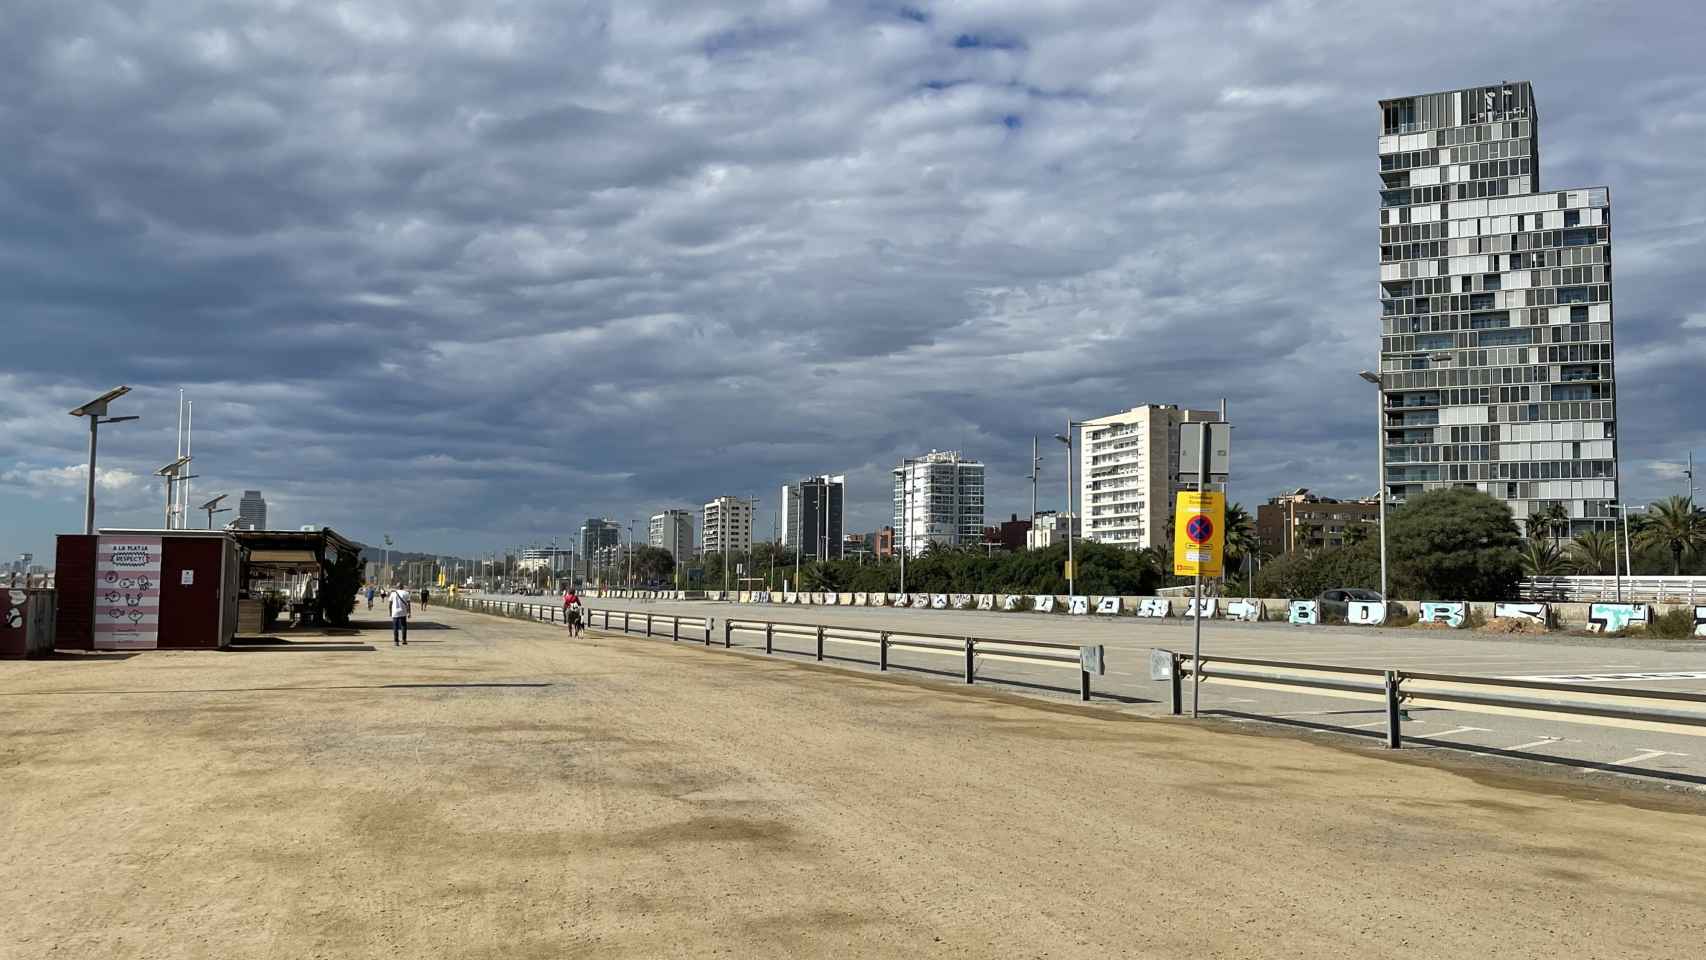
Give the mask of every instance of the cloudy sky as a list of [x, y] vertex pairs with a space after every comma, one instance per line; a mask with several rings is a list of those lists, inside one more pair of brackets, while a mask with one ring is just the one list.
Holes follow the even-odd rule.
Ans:
[[[1139, 403], [1229, 404], [1237, 429], [1232, 496], [1251, 504], [1292, 485], [1357, 496], [1374, 487], [1370, 389], [1354, 376], [1377, 355], [1377, 98], [1515, 79], [1533, 80], [1540, 107], [1543, 187], [1610, 185], [1616, 217], [1618, 371], [1625, 494], [1637, 500], [1677, 491], [1689, 446], [1706, 451], [1699, 383], [1706, 366], [1706, 19], [1699, 4], [1387, 3], [879, 2], [566, 2], [562, 0], [253, 0], [11, 0], [0, 13], [0, 450], [0, 550], [50, 553], [52, 533], [80, 529], [85, 433], [64, 411], [117, 383], [136, 389], [113, 411], [145, 418], [102, 435], [101, 524], [158, 525], [162, 495], [151, 472], [172, 458], [178, 388], [196, 400], [196, 495], [262, 488], [278, 527], [320, 522], [372, 543], [387, 531], [408, 549], [469, 553], [571, 534], [591, 514], [634, 519], [724, 493], [757, 495], [766, 529], [780, 483], [814, 472], [849, 474], [850, 530], [876, 528], [887, 514], [886, 471], [900, 456], [953, 447], [989, 464], [991, 520], [1028, 510], [1030, 437]], [[1061, 500], [1062, 460], [1050, 440], [1042, 506]]]

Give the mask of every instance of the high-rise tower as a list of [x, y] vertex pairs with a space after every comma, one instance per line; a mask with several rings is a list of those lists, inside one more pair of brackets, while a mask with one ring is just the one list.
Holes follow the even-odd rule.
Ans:
[[1561, 505], [1569, 521], [1559, 534], [1610, 525], [1618, 494], [1613, 356], [1609, 189], [1602, 187], [1539, 191], [1537, 114], [1530, 83], [1510, 83], [1382, 100], [1380, 226], [1381, 370], [1386, 471], [1384, 490], [1395, 499], [1439, 487], [1474, 487], [1506, 502], [1520, 523]]

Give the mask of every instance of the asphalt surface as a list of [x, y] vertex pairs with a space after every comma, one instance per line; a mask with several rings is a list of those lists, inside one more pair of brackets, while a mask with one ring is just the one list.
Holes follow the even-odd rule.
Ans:
[[[1481, 632], [1204, 621], [1202, 654], [1381, 669], [1397, 669], [1479, 677], [1540, 678], [1618, 688], [1706, 693], [1706, 642], [1582, 637], [1563, 634], [1512, 636]], [[1095, 701], [1140, 715], [1170, 714], [1170, 684], [1150, 680], [1149, 657], [1155, 647], [1189, 653], [1194, 639], [1191, 621], [1020, 613], [687, 601], [587, 600], [591, 608], [718, 618], [717, 643], [724, 618], [780, 621], [961, 636], [1104, 645], [1107, 673], [1092, 680]], [[1706, 737], [1463, 709], [1416, 708], [1403, 725], [1407, 749], [1460, 749], [1513, 759], [1571, 765], [1587, 779], [1636, 775], [1706, 790]], [[1303, 736], [1384, 738], [1386, 714], [1378, 702], [1206, 682], [1201, 689], [1200, 709], [1218, 723], [1286, 724]], [[1077, 672], [989, 659], [978, 663], [978, 680], [1046, 696], [1076, 697]], [[957, 678], [962, 668], [956, 657], [896, 649], [890, 659], [892, 668]], [[857, 669], [875, 669], [875, 652], [866, 646], [829, 644], [830, 661]], [[811, 640], [778, 641], [779, 655], [814, 656]], [[763, 633], [735, 632], [734, 646], [762, 653]], [[505, 597], [514, 602], [555, 604], [554, 597]]]

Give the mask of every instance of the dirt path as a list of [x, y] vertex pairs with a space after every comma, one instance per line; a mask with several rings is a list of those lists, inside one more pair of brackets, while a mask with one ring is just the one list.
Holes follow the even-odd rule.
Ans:
[[1706, 802], [1601, 787], [1579, 773], [1534, 780], [1454, 773], [1419, 754], [1397, 758], [1277, 736], [1239, 735], [973, 691], [623, 638], [568, 640], [552, 628], [433, 609], [444, 630], [420, 629], [406, 651], [372, 631], [373, 651], [153, 654], [111, 661], [0, 664], [0, 957], [1022, 957], [1698, 957], [1706, 925]]

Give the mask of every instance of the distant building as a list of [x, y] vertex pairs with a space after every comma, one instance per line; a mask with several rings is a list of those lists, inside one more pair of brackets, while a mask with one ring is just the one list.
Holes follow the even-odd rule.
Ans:
[[1079, 445], [1080, 497], [1078, 506], [1084, 517], [1083, 535], [1090, 540], [1133, 549], [1160, 545], [1164, 540], [1179, 484], [1175, 480], [1179, 424], [1219, 420], [1218, 410], [1186, 410], [1171, 404], [1145, 404], [1124, 412], [1084, 421]]
[[783, 534], [783, 545], [790, 555], [796, 554], [803, 559], [840, 559], [843, 553], [844, 536], [843, 529], [845, 476], [822, 475], [805, 479], [796, 484], [782, 486], [781, 491], [781, 523]]
[[871, 556], [872, 552], [868, 544], [867, 534], [848, 534], [842, 539], [841, 552], [842, 558], [854, 558], [862, 560]]
[[239, 502], [238, 524], [240, 528], [250, 530], [267, 530], [267, 504], [259, 490], [245, 490]]
[[893, 527], [884, 526], [867, 537], [876, 558], [881, 560], [894, 558], [895, 553], [895, 531]]
[[616, 549], [620, 542], [621, 533], [619, 522], [610, 519], [590, 518], [581, 527], [579, 533], [579, 573], [588, 580], [595, 580], [599, 572], [610, 568], [614, 562]]
[[1010, 514], [1010, 521], [1004, 521], [999, 525], [998, 540], [1009, 551], [1016, 552], [1028, 549], [1028, 534], [1032, 526], [1032, 521], [1028, 519], [1021, 519], [1015, 514]]
[[750, 552], [752, 545], [752, 528], [753, 508], [750, 499], [725, 495], [706, 503], [702, 511], [702, 541], [704, 554], [713, 554]]
[[574, 569], [575, 551], [569, 547], [560, 547], [545, 546], [524, 549], [518, 562], [519, 569], [530, 572], [546, 570], [554, 574]]
[[1257, 534], [1269, 553], [1277, 556], [1300, 550], [1342, 546], [1355, 535], [1352, 531], [1361, 526], [1371, 535], [1376, 534], [1379, 508], [1377, 496], [1350, 502], [1316, 495], [1306, 488], [1299, 488], [1275, 497], [1257, 507]]
[[1035, 524], [1028, 529], [1026, 536], [1026, 545], [1028, 549], [1045, 549], [1057, 543], [1064, 543], [1069, 533], [1075, 538], [1081, 537], [1080, 523], [1074, 514], [1052, 511], [1038, 511]]
[[901, 541], [900, 548], [914, 556], [921, 554], [931, 542], [947, 547], [978, 544], [982, 537], [984, 513], [985, 469], [981, 462], [965, 459], [956, 451], [932, 451], [925, 456], [909, 459], [893, 470], [893, 514]]
[[694, 552], [694, 521], [691, 513], [683, 509], [667, 509], [650, 517], [648, 528], [648, 545], [668, 551], [677, 564], [690, 560]]

